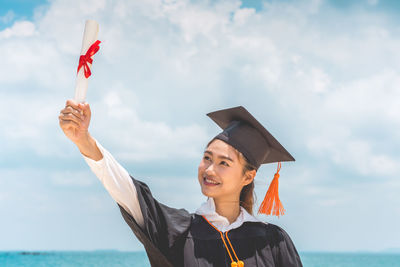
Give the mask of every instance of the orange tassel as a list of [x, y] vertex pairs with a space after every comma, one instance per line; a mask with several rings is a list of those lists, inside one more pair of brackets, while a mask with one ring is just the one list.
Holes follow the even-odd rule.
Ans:
[[278, 216], [283, 215], [285, 211], [281, 202], [279, 198], [278, 185], [279, 187], [279, 172], [281, 168], [281, 164], [282, 163], [278, 162], [277, 170], [267, 192], [263, 201], [259, 208], [258, 214], [262, 213], [268, 215], [274, 215]]

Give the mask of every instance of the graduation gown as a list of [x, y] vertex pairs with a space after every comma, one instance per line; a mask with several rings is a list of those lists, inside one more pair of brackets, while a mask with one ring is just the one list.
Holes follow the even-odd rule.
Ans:
[[[138, 239], [144, 246], [152, 267], [231, 267], [231, 261], [220, 235], [203, 217], [196, 214], [192, 214], [183, 209], [177, 209], [169, 207], [155, 200], [146, 184], [131, 177], [137, 190], [138, 198], [144, 221], [144, 228], [140, 227], [133, 217], [123, 208], [119, 206], [124, 219]], [[293, 243], [287, 233], [276, 225], [259, 222], [245, 222], [239, 227], [229, 231], [229, 238], [239, 259], [244, 262], [244, 266], [271, 267], [295, 267], [302, 266], [300, 258]]]

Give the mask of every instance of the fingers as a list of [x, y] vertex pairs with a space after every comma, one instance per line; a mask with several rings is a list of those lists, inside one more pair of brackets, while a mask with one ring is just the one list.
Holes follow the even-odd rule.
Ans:
[[80, 109], [78, 107], [79, 103], [72, 99], [68, 99], [66, 102], [66, 107], [69, 106], [70, 106], [76, 109]]
[[80, 107], [81, 103], [77, 102], [76, 101], [72, 99], [68, 99], [66, 102], [66, 104], [65, 108], [70, 107], [75, 110], [76, 110], [81, 114], [83, 115], [83, 111], [81, 105]]
[[75, 122], [78, 123], [82, 122], [84, 119], [84, 115], [82, 115], [82, 113], [76, 109], [72, 108], [71, 106], [67, 106], [67, 107], [62, 110], [61, 110], [60, 114], [59, 119], [66, 120], [70, 120]]
[[[79, 103], [74, 100], [70, 99], [66, 101], [66, 108], [62, 109], [59, 116], [60, 125], [64, 130], [70, 127], [76, 127], [84, 129], [87, 129], [89, 126], [91, 114], [90, 105], [87, 103]], [[69, 121], [72, 124], [68, 125]]]
[[72, 115], [71, 114], [67, 115], [65, 115], [61, 113], [59, 116], [59, 123], [62, 128], [70, 128], [68, 127], [80, 128], [81, 124], [81, 122]]
[[61, 128], [65, 129], [72, 128], [70, 127], [74, 128], [78, 128], [80, 127], [80, 123], [79, 125], [78, 123], [74, 121], [61, 118], [60, 117], [62, 117], [62, 115], [59, 116], [59, 123], [61, 127]]

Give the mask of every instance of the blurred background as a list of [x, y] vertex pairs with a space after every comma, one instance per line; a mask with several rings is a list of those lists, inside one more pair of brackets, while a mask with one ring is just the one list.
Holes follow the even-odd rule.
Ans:
[[[0, 250], [83, 250], [112, 249], [130, 251], [143, 249], [121, 217], [117, 206], [85, 163], [78, 150], [63, 134], [58, 124], [58, 116], [66, 101], [74, 95], [75, 79], [85, 20], [94, 19], [100, 23], [101, 50], [95, 55], [87, 97], [92, 109], [91, 133], [134, 177], [147, 183], [158, 200], [170, 206], [194, 211], [204, 200], [197, 182], [197, 169], [205, 144], [221, 130], [204, 114], [214, 110], [243, 105], [280, 141], [297, 160], [283, 165], [280, 181], [280, 196], [287, 213], [280, 218], [258, 216], [261, 220], [278, 224], [287, 231], [300, 251], [349, 252], [400, 252], [400, 246], [400, 86], [400, 2], [385, 0], [345, 1], [315, 0], [311, 1], [169, 0], [132, 1], [128, 0], [54, 0], [48, 1], [0, 0]], [[276, 164], [261, 167], [256, 178], [257, 207], [261, 202], [276, 169]]]

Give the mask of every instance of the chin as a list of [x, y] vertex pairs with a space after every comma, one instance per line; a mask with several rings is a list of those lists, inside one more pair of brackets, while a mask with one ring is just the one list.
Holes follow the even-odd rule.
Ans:
[[209, 197], [214, 197], [214, 194], [213, 194], [202, 188], [201, 191], [204, 196]]

